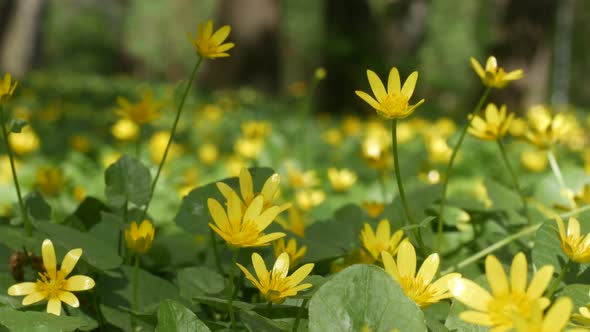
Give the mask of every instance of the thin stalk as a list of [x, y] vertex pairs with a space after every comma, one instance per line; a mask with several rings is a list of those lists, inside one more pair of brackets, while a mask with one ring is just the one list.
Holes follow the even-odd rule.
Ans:
[[468, 122], [463, 126], [457, 143], [453, 149], [448, 165], [447, 165], [443, 182], [442, 193], [439, 212], [439, 216], [437, 230], [436, 252], [440, 253], [442, 245], [442, 234], [444, 219], [444, 213], [447, 197], [448, 185], [451, 173], [452, 167], [456, 158], [468, 129], [470, 126], [475, 116], [481, 109], [491, 89], [488, 86], [480, 98], [473, 112], [470, 114]]
[[143, 211], [143, 214], [141, 219], [145, 219], [150, 203], [153, 197], [154, 191], [167, 157], [170, 147], [173, 142], [177, 127], [182, 111], [186, 98], [189, 92], [199, 67], [201, 63], [203, 58], [199, 57], [192, 72], [188, 83], [181, 100], [177, 110], [176, 114], [171, 131], [169, 139], [166, 146], [155, 177], [152, 183], [148, 200]]
[[471, 256], [465, 259], [453, 266], [440, 273], [442, 275], [458, 270], [471, 264], [477, 261], [483, 257], [507, 245], [513, 241], [532, 233], [533, 233], [539, 229], [543, 223], [538, 223], [533, 225], [526, 227], [522, 229], [518, 232], [503, 239], [495, 243]]
[[96, 313], [100, 332], [105, 331], [105, 324], [104, 317], [100, 308], [100, 304], [98, 296], [96, 292], [97, 291], [93, 291], [93, 298], [94, 308]]
[[[415, 225], [414, 219], [413, 219], [405, 193], [402, 181], [398, 155], [397, 136], [397, 119], [392, 119], [392, 146], [394, 161], [394, 171], [396, 178], [397, 184], [402, 205], [408, 221], [410, 225]], [[426, 249], [423, 242], [420, 228], [415, 228], [413, 231], [417, 241], [422, 253], [426, 255]]]
[[294, 323], [292, 328], [292, 332], [297, 332], [299, 325], [301, 319], [305, 310], [305, 308], [309, 300], [308, 299], [304, 299], [301, 304], [297, 313], [297, 315]]
[[567, 189], [564, 179], [559, 166], [557, 162], [556, 158], [552, 150], [548, 148], [547, 153], [548, 159], [552, 170], [561, 189]]
[[234, 253], [232, 259], [232, 263], [230, 267], [229, 274], [229, 284], [227, 296], [228, 310], [230, 318], [232, 332], [236, 330], [235, 317], [233, 305], [233, 301], [234, 293], [233, 295], [234, 279], [233, 281], [234, 276], [234, 272], [238, 257], [239, 249], [234, 249]]
[[135, 314], [137, 313], [138, 307], [137, 309], [138, 303], [138, 275], [140, 259], [140, 255], [136, 253], [135, 260], [134, 268], [133, 283], [133, 298], [132, 309], [133, 311], [131, 323], [132, 325], [132, 330], [135, 331], [136, 327], [136, 323]]
[[25, 233], [28, 237], [32, 236], [32, 225], [27, 213], [22, 196], [14, 162], [14, 156], [12, 150], [8, 141], [8, 133], [6, 129], [5, 122], [5, 118], [4, 107], [0, 106], [0, 127], [2, 127], [2, 132], [6, 151], [9, 157], [10, 165], [13, 179], [17, 194], [18, 202], [21, 214], [21, 218], [23, 218], [23, 222]]
[[506, 167], [510, 174], [512, 178], [513, 183], [521, 199], [527, 221], [527, 226], [529, 226], [533, 223], [528, 210], [528, 204], [526, 198], [518, 181], [518, 177], [511, 166], [507, 154], [506, 149], [500, 137], [497, 141], [502, 157], [506, 165]]
[[572, 261], [573, 260], [569, 259], [568, 260], [564, 266], [561, 270], [560, 273], [557, 278], [549, 289], [547, 293], [546, 297], [550, 299], [553, 294], [557, 289], [560, 283], [564, 277], [572, 262]]
[[382, 202], [385, 204], [387, 201], [387, 188], [386, 184], [385, 173], [380, 170], [377, 170], [377, 173], [381, 190], [382, 198]]
[[213, 250], [215, 262], [217, 268], [219, 273], [222, 275], [224, 274], [222, 267], [217, 244], [214, 231], [210, 228], [209, 230], [210, 236], [210, 240]]
[[578, 209], [564, 213], [560, 215], [559, 216], [563, 219], [569, 218], [570, 217], [574, 217], [583, 212], [590, 210], [590, 204], [588, 204]]

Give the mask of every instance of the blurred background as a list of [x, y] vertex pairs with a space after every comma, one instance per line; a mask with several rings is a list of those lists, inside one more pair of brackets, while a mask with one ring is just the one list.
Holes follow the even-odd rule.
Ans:
[[590, 1], [580, 0], [314, 0], [177, 0], [155, 1], [129, 0], [0, 0], [0, 71], [11, 73], [20, 80], [42, 76], [57, 90], [61, 84], [80, 87], [96, 81], [108, 85], [110, 80], [124, 77], [147, 82], [175, 82], [188, 76], [196, 57], [186, 33], [196, 34], [197, 23], [213, 17], [216, 28], [224, 24], [233, 26], [229, 40], [236, 43], [230, 58], [208, 61], [199, 78], [199, 89], [250, 87], [267, 96], [296, 95], [309, 82], [316, 67], [323, 66], [329, 73], [320, 87], [315, 109], [332, 113], [342, 113], [367, 107], [352, 92], [357, 89], [367, 90], [365, 71], [369, 67], [383, 77], [391, 66], [399, 67], [403, 78], [415, 69], [420, 71], [417, 96], [427, 98], [424, 113], [460, 117], [467, 113], [480, 95], [482, 87], [469, 64], [470, 55], [482, 62], [491, 54], [498, 57], [500, 65], [508, 70], [525, 69], [525, 78], [499, 92], [498, 98], [507, 103], [516, 111], [538, 103], [546, 103], [556, 107], [574, 105], [582, 107], [590, 103], [590, 52]]

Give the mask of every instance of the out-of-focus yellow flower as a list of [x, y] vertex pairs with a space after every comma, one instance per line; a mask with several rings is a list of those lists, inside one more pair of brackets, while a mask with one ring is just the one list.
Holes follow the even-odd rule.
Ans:
[[520, 69], [516, 70], [506, 73], [504, 69], [500, 67], [498, 67], [496, 58], [494, 56], [490, 56], [487, 60], [485, 70], [475, 58], [470, 58], [472, 66], [475, 71], [482, 81], [485, 86], [492, 88], [496, 88], [501, 89], [505, 87], [509, 82], [521, 79], [525, 73]]
[[319, 180], [315, 171], [316, 170], [309, 170], [304, 172], [300, 170], [288, 162], [286, 165], [287, 177], [290, 186], [296, 189], [302, 189], [309, 188], [315, 186], [319, 184]]
[[507, 114], [506, 106], [502, 105], [499, 110], [495, 104], [489, 103], [485, 110], [485, 119], [477, 115], [472, 120], [471, 125], [468, 130], [469, 133], [474, 136], [484, 140], [491, 141], [497, 140], [503, 138], [509, 127], [514, 116], [514, 113]]
[[236, 248], [266, 246], [271, 242], [285, 236], [285, 233], [279, 232], [264, 234], [264, 230], [271, 224], [281, 211], [278, 206], [273, 206], [263, 211], [264, 197], [261, 195], [256, 196], [247, 207], [243, 210], [243, 203], [235, 192], [231, 191], [227, 204], [227, 212], [217, 200], [210, 198], [207, 200], [209, 210], [214, 222], [208, 224], [217, 234], [225, 240], [228, 246]]
[[573, 199], [577, 206], [581, 206], [590, 204], [590, 184], [586, 183], [577, 194], [574, 195]]
[[20, 133], [11, 133], [8, 138], [9, 143], [12, 150], [16, 153], [20, 155], [26, 155], [38, 150], [40, 145], [40, 141], [37, 135], [29, 125], [23, 127]]
[[509, 132], [512, 136], [517, 137], [522, 137], [526, 134], [528, 127], [527, 121], [524, 119], [519, 117], [515, 117], [512, 121], [508, 129]]
[[494, 255], [487, 255], [485, 262], [487, 280], [491, 288], [491, 294], [473, 281], [462, 278], [457, 278], [448, 282], [448, 286], [455, 299], [475, 310], [463, 311], [459, 317], [467, 322], [492, 328], [495, 331], [507, 331], [514, 327], [514, 317], [519, 317], [523, 319], [529, 319], [532, 314], [532, 309], [536, 304], [543, 310], [549, 306], [551, 300], [542, 296], [551, 280], [554, 268], [550, 265], [546, 265], [538, 269], [527, 288], [528, 274], [528, 267], [526, 256], [521, 252], [514, 257], [510, 271], [510, 280], [507, 279], [505, 272], [499, 260]]
[[318, 189], [304, 189], [297, 191], [295, 196], [297, 204], [303, 211], [308, 211], [324, 202], [326, 195], [322, 190]]
[[403, 230], [399, 230], [392, 234], [391, 235], [390, 222], [386, 219], [382, 219], [379, 223], [375, 233], [368, 223], [364, 223], [364, 228], [361, 230], [360, 237], [363, 248], [372, 256], [374, 260], [379, 261], [381, 260], [381, 252], [384, 251], [388, 252], [393, 255], [398, 251], [398, 247], [404, 236]]
[[226, 167], [228, 175], [231, 176], [239, 176], [240, 173], [242, 168], [247, 167], [247, 162], [241, 157], [237, 155], [231, 155], [225, 162]]
[[452, 119], [444, 117], [443, 118], [437, 119], [434, 124], [434, 128], [437, 134], [441, 136], [441, 137], [448, 138], [452, 136], [456, 131], [456, 125], [455, 123]]
[[12, 83], [12, 78], [10, 74], [6, 73], [3, 78], [0, 82], [0, 103], [1, 103], [7, 100], [11, 97], [18, 84], [16, 81]]
[[45, 239], [42, 245], [42, 252], [43, 262], [46, 272], [39, 273], [39, 279], [35, 282], [25, 282], [13, 285], [7, 291], [9, 296], [22, 296], [26, 295], [22, 302], [23, 305], [30, 305], [48, 299], [47, 312], [56, 315], [61, 315], [61, 301], [75, 308], [79, 307], [79, 300], [72, 292], [89, 290], [95, 286], [95, 282], [92, 278], [82, 275], [75, 275], [65, 279], [73, 270], [83, 251], [79, 248], [71, 250], [65, 255], [59, 271], [57, 265], [54, 248], [52, 243], [49, 239]]
[[215, 163], [218, 159], [219, 155], [219, 152], [216, 145], [210, 143], [206, 143], [202, 145], [201, 145], [198, 150], [198, 154], [200, 161], [204, 163], [206, 165], [211, 165]]
[[380, 202], [369, 201], [365, 201], [361, 204], [365, 210], [369, 215], [372, 219], [380, 215], [383, 211], [385, 207], [385, 204]]
[[320, 81], [325, 79], [327, 75], [327, 72], [325, 68], [321, 67], [320, 67], [315, 70], [314, 77], [315, 80]]
[[104, 154], [101, 159], [102, 164], [104, 168], [107, 168], [118, 160], [121, 156], [121, 154], [119, 152], [115, 151], [111, 151]]
[[189, 33], [189, 38], [197, 53], [202, 57], [210, 59], [213, 59], [225, 57], [229, 57], [229, 53], [225, 53], [236, 45], [233, 43], [223, 43], [230, 34], [231, 28], [229, 25], [225, 25], [220, 28], [217, 31], [213, 32], [213, 24], [212, 20], [208, 20], [205, 25], [204, 30], [201, 22], [198, 26], [197, 37], [196, 41]]
[[[568, 323], [572, 311], [573, 305], [572, 300], [568, 297], [563, 296], [557, 299], [544, 316], [542, 308], [538, 304], [532, 305], [530, 318], [526, 319], [518, 316], [514, 317], [516, 332], [562, 332]], [[567, 332], [582, 332], [588, 330], [582, 329], [568, 329]]]
[[339, 146], [341, 145], [343, 140], [343, 136], [339, 128], [330, 128], [322, 133], [322, 137], [325, 142], [330, 145], [335, 146]]
[[412, 244], [408, 240], [404, 240], [399, 246], [397, 253], [397, 264], [389, 251], [382, 251], [381, 255], [385, 271], [393, 277], [400, 285], [407, 296], [411, 299], [419, 306], [423, 308], [427, 307], [444, 299], [452, 297], [452, 295], [449, 291], [448, 286], [449, 281], [461, 277], [460, 273], [450, 273], [445, 275], [433, 282], [433, 280], [438, 270], [440, 262], [439, 254], [435, 253], [430, 255], [426, 258], [416, 274], [416, 269], [417, 263], [415, 250]]
[[[154, 133], [149, 142], [150, 155], [153, 162], [159, 164], [162, 158], [167, 144], [170, 138], [170, 131], [159, 131]], [[167, 160], [171, 160], [181, 155], [182, 150], [181, 146], [173, 142], [172, 142], [168, 152]]]
[[237, 264], [249, 281], [256, 286], [265, 297], [267, 301], [279, 304], [283, 303], [287, 297], [295, 296], [300, 291], [312, 287], [311, 283], [300, 284], [311, 272], [314, 266], [313, 263], [306, 264], [298, 269], [290, 276], [288, 276], [290, 263], [288, 253], [283, 253], [277, 259], [272, 270], [268, 270], [261, 256], [256, 253], [252, 253], [252, 261], [257, 278], [254, 277], [245, 267], [238, 263]]
[[64, 188], [65, 184], [65, 180], [62, 172], [59, 168], [51, 167], [42, 167], [37, 170], [36, 175], [36, 184], [40, 191], [48, 196], [57, 196]]
[[264, 142], [262, 139], [254, 138], [246, 138], [242, 137], [237, 139], [234, 145], [234, 151], [239, 155], [244, 158], [249, 159], [257, 159], [260, 154], [264, 148]]
[[340, 192], [344, 192], [348, 190], [355, 183], [357, 179], [357, 175], [353, 172], [348, 169], [344, 168], [343, 169], [329, 168], [328, 171], [328, 177], [332, 187], [335, 191]]
[[561, 140], [568, 135], [571, 127], [571, 123], [567, 118], [565, 114], [560, 113], [552, 116], [548, 109], [543, 106], [538, 105], [531, 108], [527, 115], [529, 126], [524, 138], [530, 143], [543, 150], [549, 149], [554, 144]]
[[116, 114], [122, 118], [131, 120], [132, 121], [139, 126], [150, 122], [155, 119], [159, 118], [161, 114], [159, 111], [162, 106], [162, 104], [153, 100], [153, 92], [150, 90], [144, 92], [140, 101], [134, 104], [124, 97], [118, 97], [117, 100], [118, 107], [115, 111]]
[[124, 141], [132, 141], [138, 139], [140, 127], [136, 123], [129, 119], [123, 118], [125, 119], [119, 119], [111, 128], [111, 132], [114, 137], [119, 140]]
[[[12, 180], [12, 173], [11, 169], [10, 160], [8, 156], [6, 155], [1, 155], [0, 158], [0, 184], [7, 184], [11, 182]], [[20, 167], [20, 163], [15, 160], [15, 168], [17, 171]]]
[[149, 220], [143, 220], [141, 224], [139, 225], [134, 221], [131, 222], [130, 228], [125, 230], [124, 234], [127, 247], [128, 248], [133, 251], [140, 254], [146, 253], [151, 247], [154, 239], [155, 233], [155, 229], [152, 224]]
[[87, 197], [86, 189], [82, 186], [75, 186], [73, 192], [73, 196], [76, 201], [80, 203], [81, 202]]
[[385, 168], [391, 164], [393, 160], [389, 147], [390, 142], [381, 140], [377, 137], [373, 136], [367, 136], [361, 143], [362, 150], [362, 154], [363, 158], [370, 167], [377, 169], [381, 169]]
[[373, 93], [376, 99], [375, 99], [365, 92], [357, 90], [355, 93], [377, 111], [378, 114], [388, 119], [400, 119], [409, 116], [419, 106], [424, 102], [424, 98], [414, 105], [409, 105], [409, 100], [413, 94], [418, 77], [418, 72], [415, 71], [410, 74], [400, 90], [401, 83], [399, 73], [395, 66], [390, 71], [388, 79], [387, 90], [377, 75], [372, 70], [367, 70], [368, 79]]
[[446, 164], [450, 159], [452, 154], [452, 150], [449, 146], [445, 138], [441, 136], [437, 135], [430, 135], [425, 138], [426, 148], [428, 154], [429, 160], [433, 163], [437, 163]]
[[307, 87], [306, 83], [302, 81], [294, 81], [296, 82], [292, 82], [289, 86], [288, 89], [291, 95], [295, 97], [302, 97], [306, 94]]
[[25, 122], [30, 122], [31, 118], [31, 111], [29, 108], [20, 106], [14, 109], [13, 114], [14, 117], [20, 119], [27, 121]]
[[281, 253], [286, 253], [289, 255], [289, 259], [291, 263], [291, 269], [297, 266], [299, 262], [305, 255], [307, 250], [306, 246], [297, 247], [297, 242], [294, 237], [290, 239], [286, 243], [284, 238], [281, 238], [276, 241], [273, 244], [274, 253], [276, 258], [280, 257]]
[[246, 121], [241, 124], [241, 128], [243, 136], [249, 138], [257, 139], [261, 139], [265, 138], [272, 133], [272, 124], [267, 121], [263, 121], [249, 120], [251, 121]]
[[403, 144], [408, 142], [412, 140], [416, 135], [416, 131], [409, 122], [405, 121], [403, 122], [398, 123], [397, 128], [397, 135], [398, 143]]
[[483, 182], [484, 181], [478, 181], [475, 185], [473, 191], [474, 196], [485, 205], [486, 208], [489, 208], [493, 206], [493, 202], [490, 197], [487, 188]]
[[537, 150], [527, 150], [523, 152], [522, 151], [520, 160], [522, 165], [528, 170], [535, 172], [540, 172], [546, 169], [548, 162], [547, 154], [543, 151]]
[[197, 187], [197, 183], [199, 176], [199, 170], [195, 168], [190, 168], [192, 169], [189, 169], [183, 174], [183, 178], [178, 190], [179, 196], [183, 197], [189, 194], [193, 189]]
[[74, 135], [70, 137], [70, 144], [73, 149], [81, 153], [86, 153], [90, 151], [90, 143], [89, 139], [85, 136], [81, 135]]
[[350, 115], [349, 116], [345, 116], [342, 120], [341, 127], [345, 134], [350, 136], [354, 136], [358, 135], [361, 131], [362, 129], [362, 125], [361, 121], [358, 117]]
[[203, 107], [201, 111], [207, 121], [214, 123], [219, 122], [223, 117], [223, 111], [218, 105], [214, 104], [208, 104]]
[[285, 229], [290, 231], [295, 234], [301, 237], [305, 237], [305, 226], [306, 228], [305, 218], [304, 214], [295, 207], [288, 208], [288, 217], [287, 219], [280, 217], [277, 218], [277, 222]]
[[558, 228], [559, 239], [561, 247], [564, 252], [572, 261], [584, 264], [590, 262], [590, 233], [583, 236], [581, 234], [580, 224], [578, 220], [574, 218], [570, 218], [568, 222], [567, 232], [563, 220], [557, 216], [556, 221]]

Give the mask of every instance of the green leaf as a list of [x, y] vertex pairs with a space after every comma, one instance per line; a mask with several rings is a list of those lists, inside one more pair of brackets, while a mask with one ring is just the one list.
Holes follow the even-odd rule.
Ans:
[[83, 254], [80, 258], [97, 269], [102, 270], [109, 270], [117, 267], [121, 265], [122, 261], [115, 248], [104, 242], [90, 235], [66, 226], [45, 222], [35, 222], [34, 225], [40, 231], [46, 233], [53, 243], [62, 247], [67, 250], [78, 248], [83, 248]]
[[485, 180], [484, 183], [487, 189], [489, 196], [493, 203], [491, 208], [494, 209], [506, 210], [509, 209], [518, 209], [522, 207], [521, 201], [518, 195], [512, 190], [499, 183], [492, 180]]
[[127, 201], [141, 207], [148, 202], [151, 185], [151, 176], [148, 168], [144, 166], [141, 162], [126, 154], [115, 163], [110, 166], [105, 173], [105, 194], [112, 207], [120, 208], [124, 206]]
[[459, 314], [464, 311], [469, 310], [469, 308], [461, 303], [457, 301], [453, 301], [450, 311], [449, 315], [444, 325], [449, 329], [464, 332], [485, 332], [490, 331], [488, 327], [481, 326], [469, 323], [464, 321], [459, 318]]
[[[227, 184], [233, 189], [239, 193], [239, 182], [237, 177], [233, 177], [218, 181], [196, 188], [183, 198], [181, 206], [179, 211], [174, 220], [178, 226], [190, 233], [208, 233], [208, 223], [211, 219], [207, 205], [207, 199], [212, 198], [222, 202], [224, 199], [216, 186], [216, 182], [223, 182]], [[274, 172], [271, 168], [249, 168], [250, 172], [252, 176], [254, 185], [254, 191], [259, 193], [264, 183]]]
[[87, 197], [80, 204], [74, 213], [74, 214], [82, 223], [86, 229], [89, 229], [100, 222], [101, 218], [101, 213], [110, 211], [106, 205], [101, 201], [94, 197]]
[[164, 332], [173, 331], [182, 332], [184, 331], [189, 332], [193, 331], [202, 332], [210, 332], [210, 329], [201, 321], [197, 317], [193, 312], [181, 304], [172, 300], [164, 300], [160, 305], [157, 313], [158, 319], [158, 324], [155, 331], [158, 332]]
[[[555, 297], [567, 296], [571, 298], [574, 304], [574, 312], [577, 312], [579, 307], [583, 307], [590, 303], [590, 285], [578, 284], [573, 284], [567, 286], [561, 291]], [[583, 280], [589, 280], [587, 279], [580, 279]]]
[[21, 129], [28, 124], [25, 120], [13, 117], [10, 121], [10, 131], [13, 133], [19, 133], [23, 130]]
[[36, 191], [32, 191], [24, 197], [25, 208], [30, 219], [37, 221], [50, 221], [51, 217], [51, 208], [44, 198], [40, 193]]
[[419, 228], [423, 228], [429, 225], [432, 221], [436, 219], [436, 217], [432, 216], [430, 216], [425, 218], [417, 224], [413, 225], [407, 225], [400, 228], [406, 231]]
[[177, 283], [179, 287], [181, 295], [185, 298], [190, 299], [207, 294], [215, 294], [220, 292], [225, 289], [224, 278], [217, 272], [206, 267], [202, 266], [203, 267], [190, 267], [179, 270], [177, 276]]
[[425, 318], [419, 307], [405, 295], [400, 286], [381, 268], [368, 265], [354, 265], [340, 272], [322, 286], [313, 296], [309, 305], [309, 332], [332, 331], [359, 331], [366, 327], [375, 332], [389, 332], [394, 329], [398, 329], [402, 332], [413, 332], [426, 331]]
[[247, 310], [242, 310], [239, 314], [241, 319], [247, 327], [249, 331], [254, 332], [281, 332], [290, 331], [290, 326], [284, 322], [277, 322], [265, 317], [260, 315], [253, 311]]
[[28, 312], [12, 311], [0, 311], [0, 323], [12, 331], [43, 332], [41, 331], [54, 332], [62, 332], [73, 331], [86, 327], [89, 321], [81, 317], [61, 316], [56, 316], [42, 312], [26, 311]]

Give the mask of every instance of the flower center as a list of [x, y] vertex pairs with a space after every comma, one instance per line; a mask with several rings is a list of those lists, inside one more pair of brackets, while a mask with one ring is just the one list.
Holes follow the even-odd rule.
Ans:
[[390, 95], [388, 94], [381, 102], [381, 107], [383, 108], [383, 112], [389, 115], [396, 116], [402, 115], [408, 107], [408, 99], [401, 94], [396, 94]]
[[61, 271], [56, 271], [56, 278], [51, 278], [47, 272], [39, 273], [40, 279], [38, 279], [36, 284], [37, 290], [43, 293], [46, 293], [48, 298], [58, 298], [60, 293], [63, 292], [64, 287], [66, 282], [65, 277]]
[[488, 310], [490, 318], [494, 325], [495, 326], [513, 326], [513, 317], [516, 315], [525, 319], [529, 317], [533, 301], [524, 293], [518, 292], [516, 293], [507, 293], [503, 295], [497, 296], [488, 304]]
[[431, 288], [429, 283], [424, 282], [423, 278], [417, 277], [413, 278], [409, 276], [401, 276], [400, 283], [404, 291], [408, 297], [421, 307], [424, 307], [432, 303], [431, 299], [435, 298], [435, 291]]

